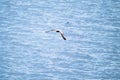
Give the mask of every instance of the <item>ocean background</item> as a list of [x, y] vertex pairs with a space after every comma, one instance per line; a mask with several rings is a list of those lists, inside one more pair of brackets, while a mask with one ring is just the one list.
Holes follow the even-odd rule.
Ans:
[[[0, 0], [0, 80], [120, 80], [120, 0]], [[59, 33], [54, 32], [46, 33], [44, 32], [52, 29], [61, 29], [64, 33], [67, 39], [66, 41], [62, 39]]]

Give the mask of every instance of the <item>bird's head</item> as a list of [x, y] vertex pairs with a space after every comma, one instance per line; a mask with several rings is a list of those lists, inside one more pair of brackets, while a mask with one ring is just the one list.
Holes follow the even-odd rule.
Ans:
[[60, 32], [58, 29], [56, 32]]

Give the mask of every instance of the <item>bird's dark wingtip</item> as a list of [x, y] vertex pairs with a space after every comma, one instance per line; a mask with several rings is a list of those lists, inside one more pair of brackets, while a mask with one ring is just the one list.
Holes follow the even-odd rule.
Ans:
[[66, 38], [62, 38], [65, 40], [66, 40]]

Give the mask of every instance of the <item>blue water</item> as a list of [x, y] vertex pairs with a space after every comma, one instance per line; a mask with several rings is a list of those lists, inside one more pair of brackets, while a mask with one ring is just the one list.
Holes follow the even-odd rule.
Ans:
[[[120, 0], [0, 0], [0, 80], [120, 80]], [[65, 42], [60, 36], [60, 34], [54, 32], [46, 33], [44, 32], [52, 29], [59, 29], [63, 30], [67, 39]]]

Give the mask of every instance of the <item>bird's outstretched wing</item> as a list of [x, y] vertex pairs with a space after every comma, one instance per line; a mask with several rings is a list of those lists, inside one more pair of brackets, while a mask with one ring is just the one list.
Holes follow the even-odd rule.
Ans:
[[66, 36], [65, 38], [64, 34], [60, 33], [63, 39], [66, 40]]
[[53, 30], [45, 31], [47, 33], [52, 31], [56, 31], [57, 30], [51, 29]]

